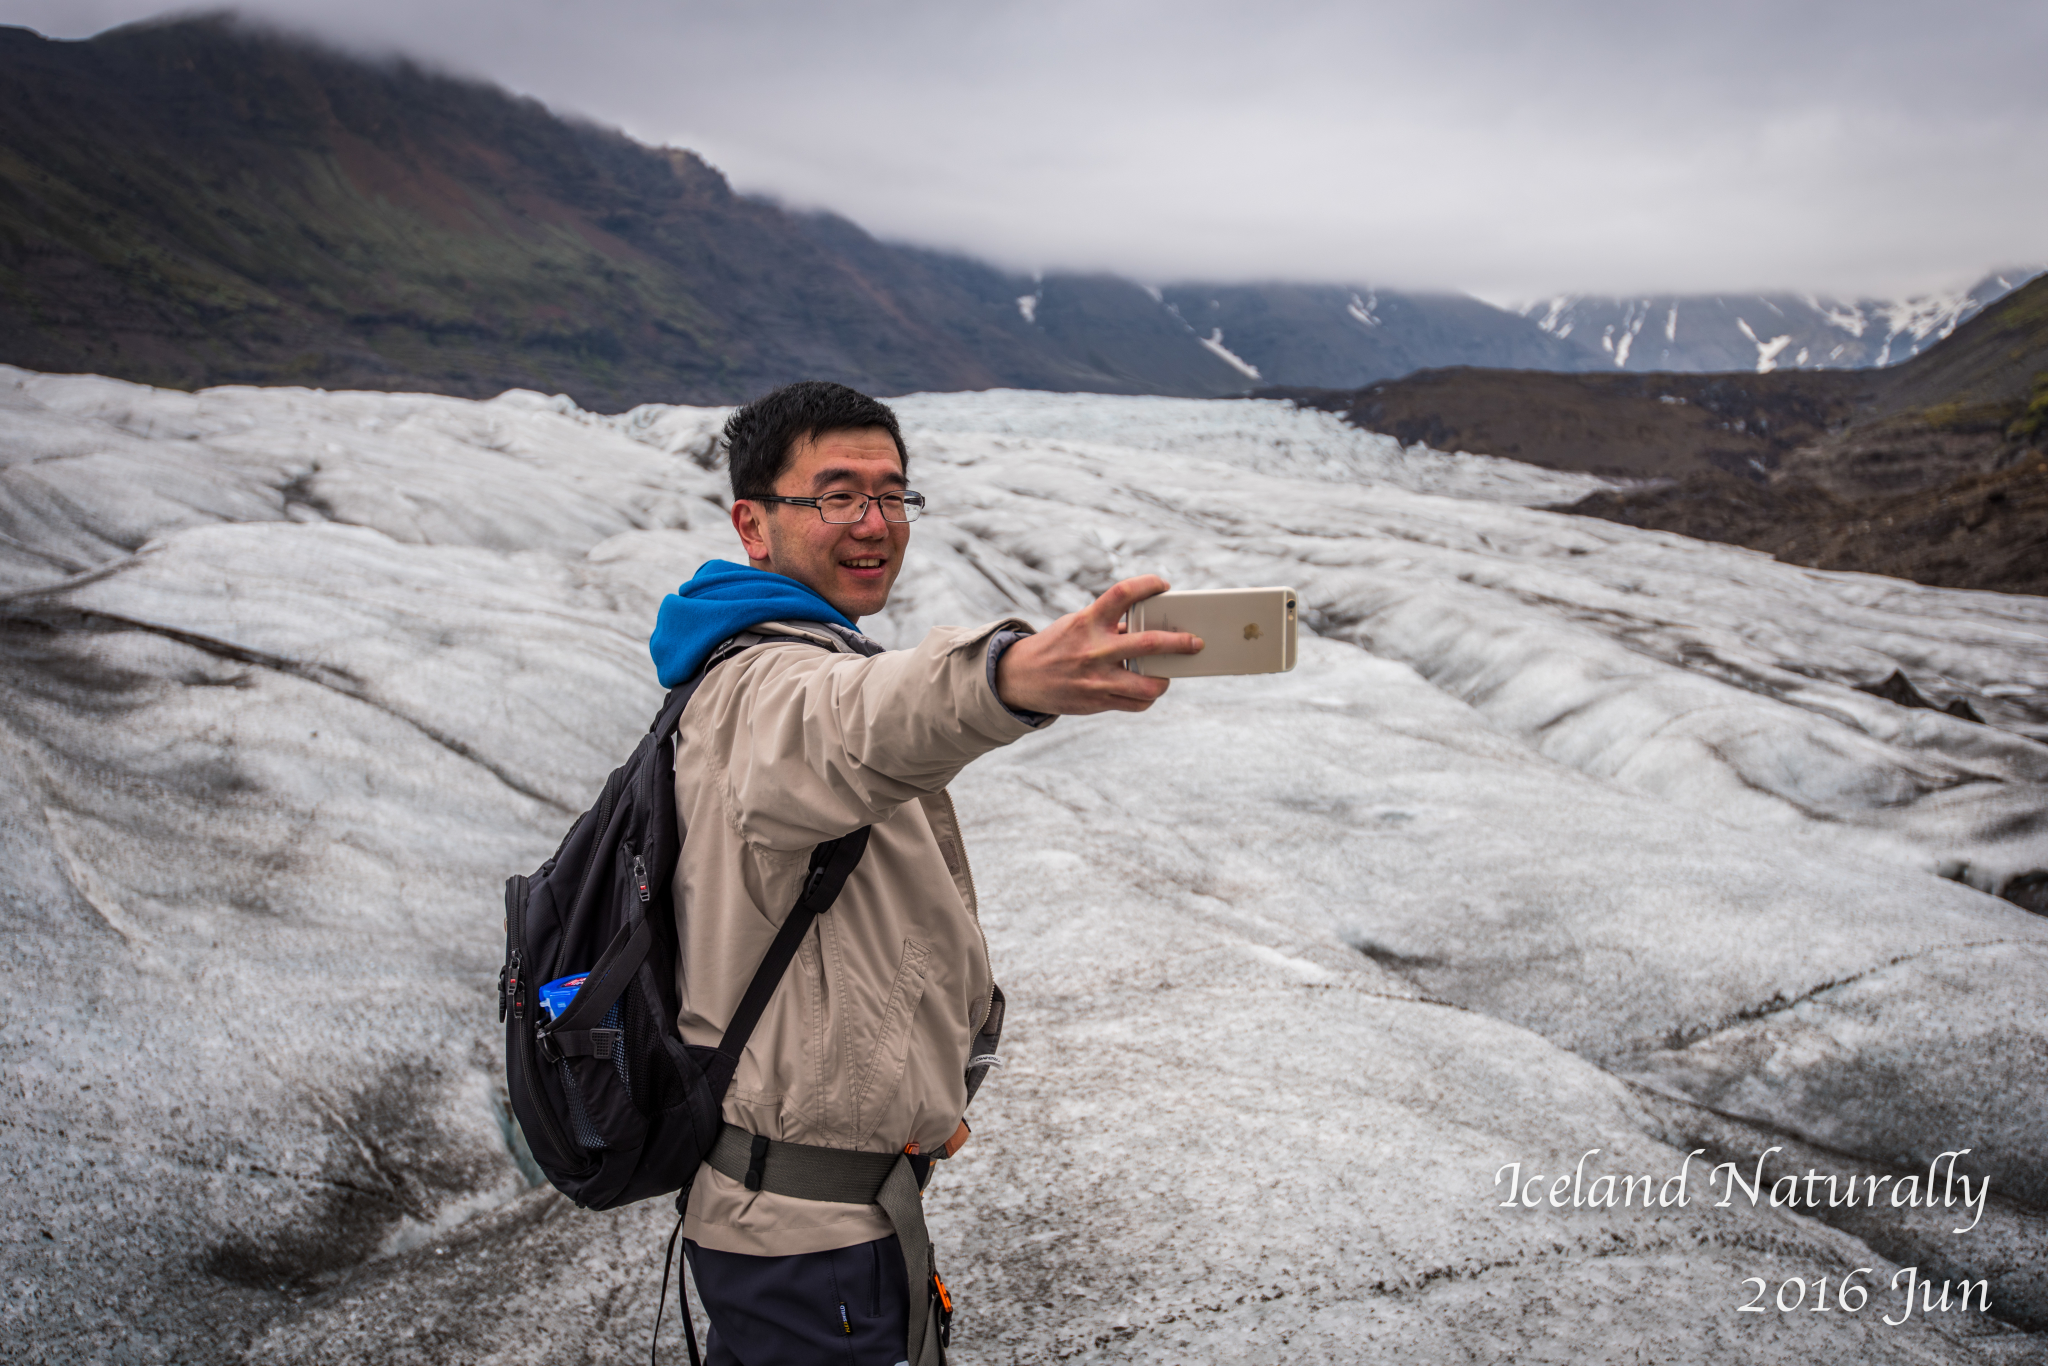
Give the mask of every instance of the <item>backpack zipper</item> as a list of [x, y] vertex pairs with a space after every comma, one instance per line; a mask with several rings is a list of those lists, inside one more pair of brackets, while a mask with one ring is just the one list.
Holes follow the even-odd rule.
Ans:
[[513, 950], [509, 964], [511, 984], [511, 1008], [516, 1042], [511, 1055], [520, 1067], [522, 1084], [535, 1098], [534, 1110], [547, 1143], [566, 1160], [580, 1149], [568, 1142], [556, 1124], [538, 1073], [534, 1028], [528, 1025], [525, 1015], [532, 983], [524, 977], [523, 947], [525, 936], [526, 898], [518, 897], [509, 917]]
[[621, 793], [613, 782], [607, 781], [593, 813], [593, 857], [578, 887], [575, 899], [569, 906], [569, 915], [556, 946], [555, 961], [550, 965], [548, 975], [550, 979], [564, 971], [561, 955], [572, 942], [576, 942], [589, 906], [589, 898], [599, 873], [603, 843]]

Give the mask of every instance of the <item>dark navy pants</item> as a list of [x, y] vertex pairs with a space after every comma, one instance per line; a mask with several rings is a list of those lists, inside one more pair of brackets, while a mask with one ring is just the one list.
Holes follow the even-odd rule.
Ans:
[[783, 1256], [756, 1256], [705, 1249], [686, 1239], [685, 1248], [700, 1296], [710, 1316], [707, 1366], [896, 1366], [906, 1359], [907, 1276], [898, 1238], [890, 1237], [831, 1251]]

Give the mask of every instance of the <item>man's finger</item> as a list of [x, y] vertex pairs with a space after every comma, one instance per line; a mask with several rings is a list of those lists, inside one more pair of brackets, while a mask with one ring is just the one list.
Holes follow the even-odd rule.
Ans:
[[1171, 586], [1159, 575], [1146, 575], [1121, 581], [1104, 592], [1088, 610], [1098, 621], [1106, 625], [1121, 617], [1132, 604], [1166, 591]]
[[1122, 677], [1129, 681], [1105, 687], [1099, 695], [1099, 701], [1109, 708], [1123, 710], [1143, 710], [1164, 693], [1170, 680], [1126, 673]]
[[1109, 647], [1107, 658], [1118, 659], [1165, 654], [1196, 654], [1204, 648], [1202, 639], [1190, 633], [1151, 630], [1122, 636]]
[[1128, 697], [1125, 709], [1133, 711], [1145, 711], [1167, 690], [1170, 680], [1162, 678], [1154, 679], [1138, 675], [1130, 675], [1148, 684], [1157, 683], [1157, 687], [1149, 687], [1142, 693], [1134, 697]]

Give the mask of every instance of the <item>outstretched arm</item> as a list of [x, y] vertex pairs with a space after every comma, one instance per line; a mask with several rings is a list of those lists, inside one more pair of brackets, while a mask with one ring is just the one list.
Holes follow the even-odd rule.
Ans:
[[1059, 619], [1046, 629], [1017, 641], [1004, 652], [996, 672], [996, 693], [1005, 706], [1017, 711], [1066, 715], [1092, 714], [1108, 710], [1143, 712], [1166, 690], [1169, 680], [1138, 675], [1122, 667], [1127, 658], [1168, 653], [1193, 654], [1203, 649], [1203, 642], [1192, 634], [1162, 631], [1127, 634], [1120, 620], [1132, 604], [1166, 591], [1169, 586], [1160, 576], [1149, 575], [1118, 582], [1088, 607]]
[[914, 649], [885, 652], [871, 657], [829, 651], [797, 642], [761, 645], [713, 668], [685, 716], [684, 743], [700, 748], [678, 758], [678, 773], [700, 771], [720, 789], [723, 815], [746, 842], [782, 852], [807, 847], [885, 818], [902, 803], [939, 792], [971, 760], [1031, 732], [1035, 724], [1005, 710], [990, 689], [986, 671], [987, 642], [1002, 628], [1024, 624], [1008, 620], [976, 628], [936, 627]]

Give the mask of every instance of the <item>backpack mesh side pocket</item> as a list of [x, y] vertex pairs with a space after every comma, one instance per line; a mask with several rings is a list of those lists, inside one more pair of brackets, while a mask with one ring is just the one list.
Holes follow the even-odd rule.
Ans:
[[[611, 1146], [591, 1118], [570, 1060], [565, 1059], [558, 1063], [572, 1133], [578, 1144], [587, 1149], [602, 1149]], [[620, 1031], [613, 1043], [610, 1060], [621, 1082], [630, 1085], [626, 1038], [620, 1024], [622, 1002], [615, 1002], [607, 1012], [600, 1027]]]
[[635, 1108], [649, 1120], [683, 1102], [682, 1084], [659, 1038], [663, 1027], [673, 1033], [672, 1017], [664, 1018], [637, 981], [628, 987], [621, 1000], [622, 1035], [618, 1051]]

